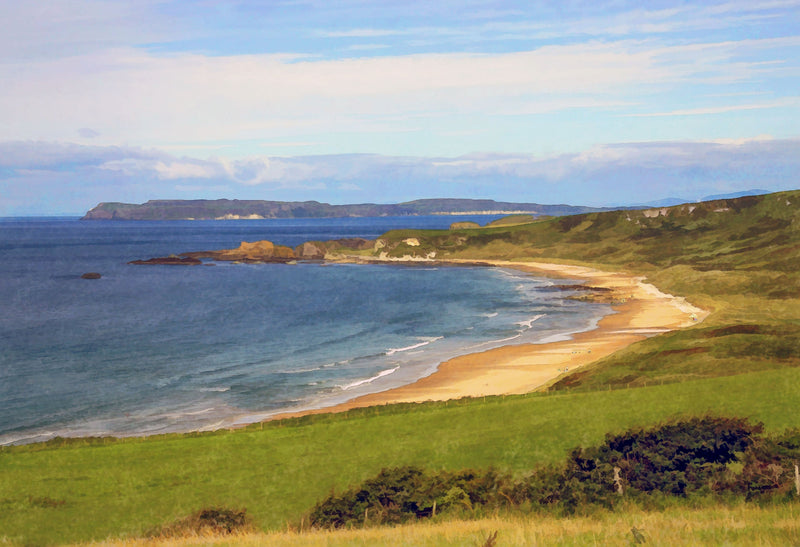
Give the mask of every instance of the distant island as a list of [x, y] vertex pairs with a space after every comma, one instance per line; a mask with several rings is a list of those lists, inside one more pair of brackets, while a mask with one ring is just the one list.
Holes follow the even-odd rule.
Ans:
[[82, 220], [234, 220], [249, 219], [404, 216], [450, 214], [530, 214], [536, 216], [558, 216], [615, 210], [620, 208], [601, 208], [560, 204], [556, 205], [546, 205], [534, 203], [516, 203], [471, 199], [424, 199], [395, 204], [365, 204], [333, 205], [315, 201], [293, 202], [254, 200], [237, 200], [220, 199], [216, 200], [151, 200], [142, 204], [132, 204], [115, 202], [101, 203], [86, 213]]

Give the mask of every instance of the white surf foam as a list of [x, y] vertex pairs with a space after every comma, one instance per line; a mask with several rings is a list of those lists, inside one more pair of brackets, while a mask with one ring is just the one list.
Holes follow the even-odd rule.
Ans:
[[388, 349], [385, 353], [385, 355], [390, 356], [396, 353], [404, 352], [416, 349], [430, 344], [443, 338], [441, 335], [440, 337], [428, 338], [422, 339], [423, 341], [419, 343], [409, 346], [401, 348], [394, 348]]
[[397, 371], [400, 367], [398, 366], [394, 368], [382, 371], [373, 377], [357, 381], [343, 386], [338, 386], [343, 390], [347, 390], [363, 385], [371, 383], [376, 380], [391, 374]]

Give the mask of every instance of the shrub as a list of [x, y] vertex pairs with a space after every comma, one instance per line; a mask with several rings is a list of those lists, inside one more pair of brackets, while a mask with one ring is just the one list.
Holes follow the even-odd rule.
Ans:
[[[528, 504], [567, 514], [602, 506], [612, 508], [623, 498], [634, 498], [646, 504], [695, 495], [700, 497], [725, 492], [735, 495], [746, 494], [747, 498], [777, 494], [792, 495], [794, 486], [794, 467], [800, 460], [800, 430], [790, 430], [775, 438], [762, 438], [763, 424], [751, 424], [744, 418], [704, 416], [675, 421], [647, 429], [633, 429], [620, 434], [608, 435], [603, 443], [594, 447], [572, 449], [563, 466], [542, 466], [518, 482], [493, 470], [429, 473], [417, 467], [386, 468], [376, 477], [338, 496], [333, 493], [313, 508], [309, 520], [312, 526], [328, 528], [383, 523], [399, 523], [432, 516], [437, 512], [474, 512], [481, 508]], [[734, 473], [730, 464], [741, 461], [741, 473]]]
[[435, 511], [460, 510], [502, 504], [511, 499], [506, 491], [511, 492], [511, 480], [493, 470], [485, 471], [466, 470], [455, 473], [444, 472], [428, 473], [417, 467], [399, 467], [382, 470], [377, 477], [365, 481], [360, 487], [349, 490], [340, 495], [332, 494], [312, 509], [309, 519], [312, 526], [326, 528], [337, 528], [356, 525], [386, 523], [401, 523], [413, 519], [432, 517]]
[[715, 485], [724, 479], [728, 464], [737, 460], [737, 453], [743, 452], [753, 444], [754, 436], [763, 430], [762, 424], [750, 425], [746, 419], [707, 416], [669, 423], [650, 429], [631, 430], [619, 435], [607, 435], [605, 443], [597, 447], [575, 449], [568, 459], [566, 473], [570, 479], [577, 479], [582, 498], [589, 502], [608, 504], [619, 487], [641, 492], [659, 491], [680, 496], [703, 490], [712, 490]]
[[204, 508], [187, 517], [165, 526], [149, 534], [152, 537], [166, 538], [208, 534], [223, 535], [247, 531], [251, 525], [246, 509], [236, 510], [211, 507], [213, 508]]
[[776, 437], [758, 439], [751, 448], [744, 454], [742, 471], [738, 478], [730, 484], [730, 488], [735, 491], [746, 495], [747, 499], [763, 498], [767, 495], [791, 495], [795, 488], [794, 477], [794, 466], [800, 464], [800, 429], [791, 429]]

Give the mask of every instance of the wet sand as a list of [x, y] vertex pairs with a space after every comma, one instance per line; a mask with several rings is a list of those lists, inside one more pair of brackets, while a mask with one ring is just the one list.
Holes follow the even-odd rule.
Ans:
[[[573, 335], [567, 340], [547, 343], [510, 345], [457, 357], [441, 363], [434, 373], [411, 384], [382, 392], [366, 395], [332, 407], [277, 415], [269, 419], [275, 419], [312, 414], [345, 411], [354, 408], [409, 402], [437, 401], [480, 396], [528, 393], [544, 386], [561, 376], [594, 362], [646, 337], [695, 324], [703, 320], [709, 313], [687, 303], [683, 298], [665, 294], [638, 277], [622, 273], [605, 272], [585, 267], [536, 262], [482, 261], [493, 266], [511, 268], [549, 277], [585, 280], [586, 285], [606, 289], [594, 294], [611, 303], [615, 312], [601, 319], [595, 329]], [[472, 261], [449, 260], [453, 263], [468, 263]]]

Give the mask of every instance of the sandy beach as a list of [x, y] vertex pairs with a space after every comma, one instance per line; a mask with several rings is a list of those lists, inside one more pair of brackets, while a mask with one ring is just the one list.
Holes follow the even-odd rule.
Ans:
[[[480, 396], [528, 393], [542, 387], [560, 376], [596, 361], [649, 336], [697, 324], [709, 313], [692, 305], [682, 298], [663, 293], [640, 277], [577, 266], [535, 262], [483, 261], [488, 265], [510, 268], [548, 277], [584, 280], [587, 286], [600, 288], [603, 300], [612, 303], [614, 313], [602, 318], [595, 329], [573, 335], [569, 340], [537, 344], [510, 345], [457, 357], [441, 363], [434, 373], [411, 384], [382, 392], [366, 395], [332, 407], [277, 415], [269, 419], [276, 419], [316, 413], [339, 412], [354, 408], [408, 402], [437, 401]], [[451, 263], [470, 263], [450, 259]]]

